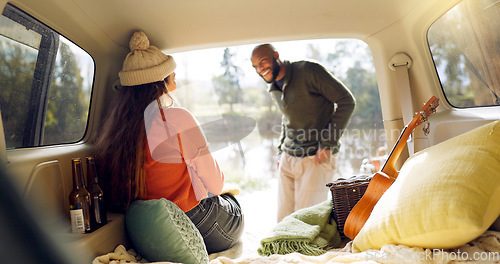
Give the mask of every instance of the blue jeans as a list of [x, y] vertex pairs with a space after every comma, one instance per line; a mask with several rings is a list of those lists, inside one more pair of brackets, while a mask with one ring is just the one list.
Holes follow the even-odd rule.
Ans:
[[198, 205], [186, 213], [186, 214], [199, 230], [204, 240], [208, 253], [209, 254], [225, 250], [235, 245], [239, 240], [243, 232], [244, 226], [244, 217], [240, 205], [234, 196], [230, 194], [221, 194], [223, 195], [202, 199]]

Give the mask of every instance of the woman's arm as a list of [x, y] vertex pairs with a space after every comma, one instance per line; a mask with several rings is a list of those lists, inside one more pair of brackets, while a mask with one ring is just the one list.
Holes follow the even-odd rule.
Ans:
[[167, 122], [175, 127], [177, 134], [180, 150], [189, 171], [197, 197], [206, 198], [207, 192], [218, 195], [221, 191], [224, 183], [224, 175], [220, 169], [218, 164], [211, 154], [204, 134], [199, 124], [193, 115], [185, 109], [181, 108], [169, 108], [165, 114]]

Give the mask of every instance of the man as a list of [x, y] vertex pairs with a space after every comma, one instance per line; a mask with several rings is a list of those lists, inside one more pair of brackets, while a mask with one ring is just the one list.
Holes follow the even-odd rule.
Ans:
[[339, 140], [350, 119], [355, 106], [355, 99], [349, 90], [320, 64], [306, 61], [289, 62], [280, 60], [279, 54], [271, 44], [263, 44], [254, 48], [251, 59], [252, 64], [258, 74], [270, 85], [269, 92], [283, 114], [279, 150], [278, 221], [296, 210], [317, 204], [328, 199], [328, 190], [325, 185], [333, 180], [339, 148]]

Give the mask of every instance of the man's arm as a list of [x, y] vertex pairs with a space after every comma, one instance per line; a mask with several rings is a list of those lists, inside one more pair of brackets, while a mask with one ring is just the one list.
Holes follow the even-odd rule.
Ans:
[[355, 99], [351, 92], [337, 79], [322, 66], [318, 64], [313, 64], [314, 80], [314, 84], [316, 91], [324, 96], [328, 100], [337, 105], [337, 107], [332, 113], [332, 121], [323, 129], [328, 130], [330, 138], [324, 138], [320, 143], [320, 149], [329, 150], [333, 153], [339, 152], [338, 151], [339, 144], [338, 143], [351, 117], [355, 107]]

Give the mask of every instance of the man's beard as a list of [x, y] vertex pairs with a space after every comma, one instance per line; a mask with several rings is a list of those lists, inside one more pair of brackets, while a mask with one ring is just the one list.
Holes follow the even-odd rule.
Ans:
[[275, 81], [279, 73], [281, 68], [277, 60], [278, 59], [274, 59], [273, 61], [272, 70], [272, 79], [268, 81], [264, 79], [267, 83], [271, 83]]

